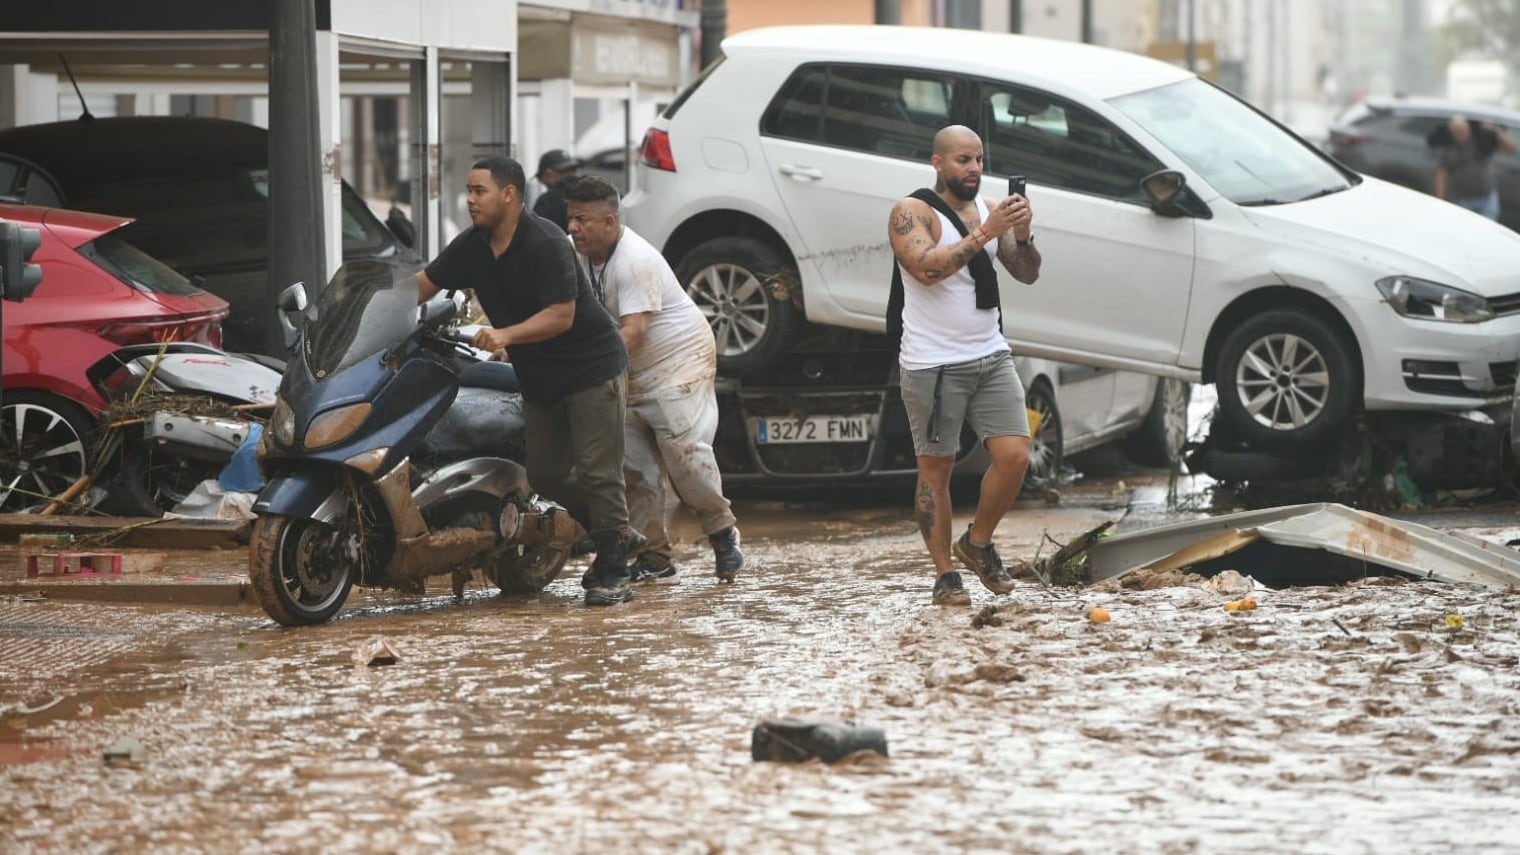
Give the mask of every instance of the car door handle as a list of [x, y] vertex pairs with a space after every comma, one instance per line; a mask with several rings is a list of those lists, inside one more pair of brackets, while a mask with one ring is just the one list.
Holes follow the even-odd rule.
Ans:
[[814, 168], [791, 164], [783, 164], [778, 167], [781, 173], [799, 181], [815, 181], [823, 178], [823, 171]]

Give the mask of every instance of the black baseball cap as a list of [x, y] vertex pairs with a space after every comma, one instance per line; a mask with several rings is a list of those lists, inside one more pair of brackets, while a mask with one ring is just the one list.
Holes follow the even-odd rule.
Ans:
[[543, 154], [539, 161], [536, 175], [542, 175], [546, 170], [565, 171], [578, 168], [582, 165], [582, 161], [572, 156], [563, 149], [551, 149]]

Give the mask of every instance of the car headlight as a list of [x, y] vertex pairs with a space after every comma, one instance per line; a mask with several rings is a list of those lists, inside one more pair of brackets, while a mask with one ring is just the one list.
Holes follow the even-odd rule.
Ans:
[[295, 419], [294, 412], [282, 398], [277, 398], [275, 407], [269, 421], [269, 434], [277, 446], [288, 447], [292, 446], [294, 441]]
[[1377, 280], [1376, 285], [1391, 307], [1399, 314], [1406, 317], [1457, 323], [1475, 323], [1493, 319], [1496, 315], [1486, 298], [1449, 286], [1407, 276], [1392, 276]]

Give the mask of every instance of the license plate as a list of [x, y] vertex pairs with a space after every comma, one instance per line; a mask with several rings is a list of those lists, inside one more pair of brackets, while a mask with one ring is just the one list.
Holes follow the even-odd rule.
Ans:
[[758, 418], [753, 420], [753, 429], [756, 442], [761, 445], [799, 443], [868, 442], [870, 435], [870, 417], [862, 415], [848, 416], [818, 415], [802, 419], [782, 418]]

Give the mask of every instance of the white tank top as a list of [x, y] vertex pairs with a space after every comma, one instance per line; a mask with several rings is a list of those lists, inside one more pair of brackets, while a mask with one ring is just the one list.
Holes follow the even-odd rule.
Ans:
[[[999, 326], [998, 309], [976, 309], [975, 284], [968, 264], [933, 285], [926, 285], [915, 278], [898, 264], [904, 287], [903, 332], [900, 350], [900, 366], [910, 370], [919, 370], [969, 361], [1010, 349]], [[941, 237], [937, 247], [952, 246], [963, 239], [954, 223], [935, 209], [941, 224]], [[996, 259], [998, 240], [994, 238], [983, 247], [992, 260]], [[987, 207], [981, 197], [975, 199], [982, 222], [987, 218]]]

